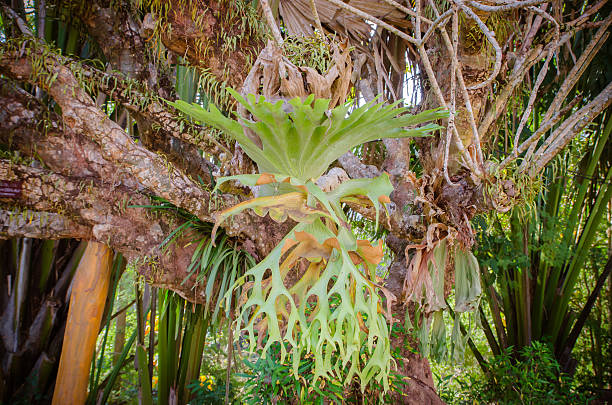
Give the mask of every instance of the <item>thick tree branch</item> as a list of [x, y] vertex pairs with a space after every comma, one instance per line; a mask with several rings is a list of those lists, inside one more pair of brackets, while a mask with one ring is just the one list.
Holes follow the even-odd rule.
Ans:
[[[93, 75], [92, 82], [105, 84], [98, 89], [111, 96], [118, 94], [123, 95], [123, 103], [131, 107], [130, 112], [137, 119], [140, 138], [147, 149], [166, 156], [171, 162], [186, 172], [210, 182], [211, 172], [215, 171], [213, 166], [204, 159], [196, 146], [184, 142], [180, 132], [170, 130], [167, 122], [176, 123], [178, 115], [174, 115], [173, 119], [162, 123], [153, 111], [168, 112], [169, 108], [158, 96], [172, 100], [176, 98], [173, 82], [169, 74], [170, 69], [160, 68], [160, 63], [153, 63], [145, 47], [145, 41], [140, 35], [140, 24], [128, 11], [128, 4], [112, 5], [108, 1], [101, 0], [92, 2], [91, 7], [83, 7], [78, 3], [67, 3], [70, 14], [81, 19], [101, 48], [112, 69], [122, 72], [123, 77], [114, 74], [114, 88], [108, 88], [109, 75], [90, 67], [70, 63], [71, 70], [84, 70]], [[138, 98], [140, 108], [133, 108], [134, 98]], [[121, 88], [117, 89], [117, 82], [121, 83]], [[146, 88], [142, 88], [142, 83], [146, 83]], [[148, 107], [141, 111], [144, 104]], [[130, 82], [126, 87], [125, 81]]]
[[0, 79], [0, 144], [4, 144], [11, 150], [17, 150], [25, 156], [39, 159], [48, 167], [55, 172], [69, 176], [86, 178], [92, 177], [114, 185], [120, 184], [134, 190], [140, 190], [144, 187], [128, 173], [105, 159], [102, 155], [99, 146], [89, 138], [84, 137], [80, 134], [64, 134], [63, 123], [59, 115], [49, 110], [30, 94], [5, 79]]
[[23, 237], [45, 239], [60, 239], [64, 238], [85, 239], [91, 239], [91, 227], [82, 224], [56, 213], [25, 210], [24, 211], [0, 209], [0, 238], [19, 238]]
[[[120, 24], [128, 24], [123, 30], [116, 26], [117, 19], [112, 8], [104, 1], [100, 1], [91, 7], [77, 7], [72, 10], [91, 30], [94, 36], [101, 45], [112, 67], [122, 72], [103, 72], [87, 64], [78, 63], [62, 56], [54, 55], [52, 63], [60, 63], [68, 67], [80, 81], [84, 81], [90, 92], [102, 92], [127, 108], [139, 122], [142, 140], [149, 149], [164, 155], [178, 166], [208, 181], [214, 167], [200, 155], [198, 148], [213, 156], [231, 155], [225, 146], [210, 135], [211, 130], [183, 119], [181, 114], [164, 102], [163, 98], [175, 100], [172, 81], [164, 74], [158, 74], [157, 64], [146, 63], [148, 55], [143, 46], [144, 42], [135, 30], [136, 23], [131, 17], [120, 10]], [[19, 23], [24, 23], [10, 8], [4, 6], [3, 10]], [[28, 37], [34, 37], [24, 24], [21, 32]], [[67, 4], [75, 8], [76, 3]], [[44, 59], [45, 51], [40, 57]]]
[[134, 115], [150, 122], [151, 126], [162, 135], [170, 136], [193, 145], [212, 155], [217, 156], [221, 153], [229, 153], [228, 149], [211, 134], [211, 129], [194, 123], [182, 117], [181, 114], [164, 102], [158, 95], [143, 87], [140, 82], [128, 78], [116, 72], [103, 72], [93, 67], [66, 61], [65, 65], [69, 66], [71, 70], [88, 81], [94, 89], [103, 92], [113, 100], [118, 102]]
[[529, 168], [529, 176], [533, 177], [539, 174], [548, 163], [564, 148], [570, 143], [572, 139], [580, 133], [583, 129], [612, 104], [612, 81], [606, 87], [597, 97], [569, 117], [547, 138], [547, 142], [542, 145], [535, 153], [533, 159], [534, 163]]
[[[5, 204], [28, 208], [34, 210], [60, 213], [66, 217], [92, 226], [94, 239], [104, 241], [107, 237], [116, 246], [120, 245], [129, 248], [129, 241], [126, 237], [129, 232], [129, 227], [118, 234], [107, 234], [105, 229], [109, 223], [118, 224], [122, 222], [133, 225], [132, 213], [138, 213], [143, 223], [150, 220], [145, 209], [128, 208], [129, 205], [145, 205], [150, 203], [149, 197], [121, 186], [115, 186], [104, 184], [99, 180], [91, 178], [87, 179], [75, 177], [70, 177], [54, 173], [44, 169], [24, 166], [5, 160], [0, 160], [0, 178], [5, 181], [18, 182], [20, 191], [16, 197], [3, 197], [1, 201]], [[156, 234], [163, 233], [160, 229], [156, 232], [151, 229], [155, 225], [151, 223], [146, 230], [154, 240]]]
[[[203, 292], [192, 289], [194, 280], [183, 283], [195, 246], [188, 244], [190, 234], [170, 244], [164, 254], [159, 247], [169, 233], [181, 224], [172, 216], [152, 212], [147, 208], [139, 208], [135, 206], [151, 204], [149, 197], [120, 186], [116, 187], [106, 185], [98, 180], [73, 178], [53, 173], [43, 169], [14, 164], [5, 160], [0, 160], [0, 179], [20, 183], [20, 195], [15, 198], [0, 198], [0, 205], [20, 208], [16, 211], [10, 208], [4, 209], [4, 217], [0, 217], [0, 235], [6, 237], [24, 235], [32, 237], [54, 238], [63, 236], [83, 238], [108, 244], [113, 249], [124, 254], [127, 258], [138, 262], [138, 269], [152, 284], [172, 289], [193, 302], [203, 302]], [[31, 229], [36, 220], [40, 226], [38, 232]]]
[[248, 18], [235, 10], [230, 10], [232, 3], [208, 0], [196, 3], [173, 0], [167, 9], [167, 13], [163, 16], [148, 14], [143, 23], [143, 32], [146, 37], [159, 36], [165, 47], [176, 55], [187, 59], [191, 65], [200, 67], [208, 71], [221, 83], [225, 83], [236, 89], [241, 88], [246, 77], [256, 56], [265, 44], [263, 40], [263, 33], [258, 31], [261, 27], [253, 26], [253, 21], [247, 26], [242, 25]]
[[[50, 168], [57, 173], [87, 181], [95, 180], [113, 187], [121, 186], [134, 192], [144, 188], [128, 170], [105, 159], [98, 145], [80, 133], [65, 133], [60, 117], [47, 111], [30, 95], [6, 81], [0, 81], [0, 142], [10, 146], [14, 150], [20, 150], [24, 155], [38, 157]], [[250, 239], [252, 242], [245, 242], [253, 255], [263, 257], [274, 245], [274, 240], [283, 236], [289, 229], [290, 224], [278, 224], [268, 218], [262, 218], [248, 211], [235, 217], [232, 221], [228, 221], [222, 225], [230, 236], [237, 236]], [[220, 209], [239, 202], [239, 198], [228, 195], [219, 195], [212, 202], [213, 208]], [[276, 237], [270, 238], [270, 232]]]
[[[70, 69], [50, 57], [46, 58], [47, 77], [38, 72], [38, 76], [33, 77], [34, 72], [30, 58], [19, 56], [16, 51], [7, 51], [0, 56], [0, 70], [18, 80], [26, 80], [45, 89], [61, 107], [65, 132], [81, 133], [91, 137], [100, 147], [104, 157], [125, 170], [141, 182], [148, 189], [196, 215], [204, 221], [212, 221], [208, 204], [210, 194], [183, 173], [169, 165], [164, 159], [152, 152], [136, 144], [132, 138], [120, 127], [106, 116], [96, 105], [89, 95], [81, 88], [77, 79]], [[34, 41], [24, 44], [34, 56], [38, 54]]]

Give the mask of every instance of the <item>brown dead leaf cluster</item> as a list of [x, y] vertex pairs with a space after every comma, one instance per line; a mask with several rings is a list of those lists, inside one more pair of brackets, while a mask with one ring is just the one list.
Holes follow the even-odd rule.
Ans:
[[416, 192], [415, 203], [420, 203], [425, 222], [433, 226], [440, 224], [446, 224], [456, 235], [455, 239], [461, 244], [464, 249], [470, 249], [474, 242], [474, 232], [469, 221], [477, 211], [473, 199], [475, 194], [474, 190], [477, 186], [472, 183], [470, 178], [463, 172], [453, 177], [454, 184], [450, 185], [445, 181], [441, 168], [433, 168], [430, 172], [417, 179], [414, 173], [408, 172], [406, 176], [407, 181], [411, 183]]
[[444, 296], [444, 281], [447, 262], [450, 258], [449, 251], [457, 236], [457, 230], [440, 223], [434, 223], [429, 226], [426, 234], [425, 243], [406, 246], [405, 253], [407, 270], [403, 288], [403, 298], [406, 305], [410, 302], [416, 302], [424, 308], [427, 315], [445, 307]]
[[[344, 33], [356, 39], [367, 37], [373, 28], [361, 18], [325, 0], [315, 0], [316, 10], [321, 23], [338, 33]], [[279, 10], [289, 35], [310, 36], [314, 34], [313, 28], [315, 20], [309, 0], [280, 0], [279, 5]], [[398, 27], [407, 27], [407, 22], [404, 13], [386, 2], [374, 0], [350, 0], [345, 3], [379, 19], [383, 19]]]
[[[331, 43], [332, 56], [333, 64], [327, 72], [320, 74], [316, 69], [306, 66], [296, 66], [289, 59], [283, 55], [282, 49], [272, 41], [269, 41], [266, 47], [262, 50], [247, 77], [242, 88], [242, 95], [251, 94], [263, 96], [270, 102], [274, 102], [278, 100], [287, 100], [297, 97], [304, 99], [310, 94], [314, 94], [316, 98], [324, 98], [331, 99], [330, 108], [345, 102], [348, 94], [351, 82], [352, 64], [349, 49], [346, 43], [342, 44]], [[242, 106], [238, 113], [245, 117], [246, 111]]]

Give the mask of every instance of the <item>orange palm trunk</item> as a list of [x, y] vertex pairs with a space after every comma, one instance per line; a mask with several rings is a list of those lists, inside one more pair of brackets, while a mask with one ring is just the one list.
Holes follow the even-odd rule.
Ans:
[[112, 266], [112, 251], [104, 244], [89, 242], [77, 269], [73, 283], [67, 322], [57, 378], [52, 404], [56, 405], [69, 404], [80, 405], [85, 403], [87, 396], [88, 381], [89, 373], [109, 286]]

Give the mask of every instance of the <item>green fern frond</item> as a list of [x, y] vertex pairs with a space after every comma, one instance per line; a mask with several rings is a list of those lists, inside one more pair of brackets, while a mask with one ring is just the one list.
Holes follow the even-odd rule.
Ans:
[[[247, 154], [258, 164], [260, 172], [282, 173], [303, 181], [320, 177], [335, 160], [355, 146], [371, 141], [383, 138], [394, 138], [418, 136], [427, 136], [431, 131], [442, 128], [434, 124], [428, 124], [417, 128], [403, 129], [407, 127], [446, 117], [447, 113], [439, 109], [426, 111], [416, 115], [405, 114], [408, 108], [398, 108], [396, 103], [389, 105], [373, 101], [355, 109], [349, 114], [350, 105], [339, 106], [329, 111], [329, 99], [315, 99], [313, 94], [302, 101], [298, 98], [289, 101], [289, 106], [281, 100], [274, 104], [267, 102], [262, 96], [259, 100], [253, 95], [248, 95], [246, 99], [232, 89], [228, 89], [229, 93], [251, 113], [255, 121], [243, 119], [239, 122], [226, 117], [214, 105], [210, 105], [208, 110], [179, 101], [171, 104], [176, 108], [203, 122], [222, 130], [239, 142]], [[262, 144], [261, 148], [244, 133], [243, 126], [252, 130], [257, 134]]]
[[[447, 116], [445, 112], [434, 110], [411, 116], [396, 104], [368, 103], [349, 113], [349, 105], [338, 106], [329, 112], [329, 100], [309, 96], [303, 101], [298, 98], [273, 104], [249, 94], [246, 99], [233, 90], [227, 89], [251, 114], [254, 120], [234, 120], [225, 116], [211, 103], [207, 109], [180, 101], [171, 104], [187, 114], [224, 132], [239, 142], [244, 151], [258, 164], [260, 175], [241, 175], [218, 179], [217, 187], [227, 181], [236, 180], [248, 186], [267, 185], [269, 195], [244, 202], [219, 213], [212, 234], [213, 240], [217, 226], [227, 218], [247, 209], [281, 222], [289, 218], [299, 222], [266, 257], [237, 280], [225, 296], [230, 300], [235, 289], [243, 290], [237, 327], [247, 333], [252, 351], [264, 339], [263, 357], [276, 342], [280, 344], [282, 361], [290, 353], [296, 380], [301, 359], [306, 355], [314, 357], [314, 380], [343, 379], [347, 386], [355, 376], [359, 378], [362, 390], [374, 379], [387, 390], [391, 363], [389, 329], [380, 294], [385, 294], [389, 306], [394, 296], [376, 283], [376, 267], [383, 255], [382, 240], [376, 245], [354, 237], [342, 205], [347, 202], [374, 206], [378, 223], [379, 209], [388, 201], [393, 188], [387, 174], [371, 179], [348, 180], [329, 192], [323, 191], [314, 183], [338, 157], [360, 144], [385, 137], [425, 136], [440, 126], [431, 124], [411, 129], [404, 128]], [[285, 278], [291, 272], [302, 274], [295, 284], [286, 287]], [[261, 147], [244, 133], [247, 127], [259, 137]], [[305, 272], [300, 264], [307, 265]]]

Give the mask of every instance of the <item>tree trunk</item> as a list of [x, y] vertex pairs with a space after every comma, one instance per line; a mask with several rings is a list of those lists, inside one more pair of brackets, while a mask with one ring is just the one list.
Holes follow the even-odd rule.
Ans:
[[[117, 317], [116, 324], [113, 354], [113, 367], [117, 364], [120, 358], [125, 344], [125, 340], [126, 324], [127, 311], [122, 311]], [[116, 383], [118, 388], [120, 385], [120, 376], [119, 376]]]
[[68, 317], [53, 400], [53, 405], [70, 404], [80, 405], [84, 404], [87, 397], [89, 371], [96, 346], [96, 342], [109, 286], [113, 258], [112, 251], [106, 246], [100, 243], [90, 242], [81, 260], [74, 279], [72, 289]]

